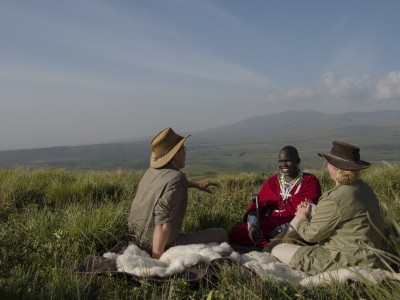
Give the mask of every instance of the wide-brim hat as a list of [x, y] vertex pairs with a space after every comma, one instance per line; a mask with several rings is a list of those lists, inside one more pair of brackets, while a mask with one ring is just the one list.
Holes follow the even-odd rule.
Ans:
[[152, 151], [150, 158], [150, 166], [153, 168], [160, 168], [164, 166], [170, 162], [170, 161], [178, 151], [182, 145], [185, 141], [190, 135], [185, 136], [181, 136], [177, 134], [169, 127], [163, 130], [154, 137], [150, 144]]
[[371, 163], [364, 161], [360, 159], [360, 151], [359, 147], [344, 142], [336, 141], [332, 141], [333, 146], [330, 153], [331, 154], [324, 154], [318, 153], [318, 155], [325, 158], [328, 162], [330, 164], [337, 168], [344, 170], [353, 171], [369, 168], [371, 165]]

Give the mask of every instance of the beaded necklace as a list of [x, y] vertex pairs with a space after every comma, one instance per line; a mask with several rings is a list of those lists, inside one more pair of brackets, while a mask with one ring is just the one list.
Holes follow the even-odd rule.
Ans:
[[[286, 200], [290, 197], [292, 196], [291, 191], [296, 184], [301, 181], [303, 176], [303, 172], [301, 170], [294, 180], [290, 182], [286, 182], [285, 178], [283, 174], [282, 173], [280, 177], [278, 177], [280, 188], [280, 194], [282, 197], [282, 202], [284, 208], [286, 205]], [[296, 194], [299, 190], [301, 186], [301, 182], [296, 190], [294, 194]]]

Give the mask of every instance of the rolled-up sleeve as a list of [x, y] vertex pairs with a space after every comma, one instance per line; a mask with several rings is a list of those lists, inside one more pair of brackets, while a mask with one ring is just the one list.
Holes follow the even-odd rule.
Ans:
[[316, 207], [315, 213], [311, 220], [305, 219], [300, 220], [295, 217], [291, 223], [302, 238], [309, 242], [318, 242], [328, 238], [337, 227], [340, 223], [342, 221], [342, 217], [338, 208], [337, 203], [328, 197], [324, 198], [321, 197], [317, 206]]
[[154, 210], [154, 214], [155, 226], [164, 224], [168, 222], [173, 223], [176, 218], [177, 213], [179, 205], [181, 205], [182, 199], [186, 190], [184, 183], [178, 181], [169, 185], [164, 192], [156, 204]]

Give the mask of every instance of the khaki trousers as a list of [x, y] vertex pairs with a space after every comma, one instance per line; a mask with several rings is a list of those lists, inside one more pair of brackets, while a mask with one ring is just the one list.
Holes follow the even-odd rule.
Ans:
[[[279, 244], [272, 249], [271, 254], [273, 256], [280, 260], [282, 262], [289, 265], [291, 260], [293, 256], [296, 252], [302, 246], [294, 244], [284, 243], [280, 244]], [[310, 221], [315, 212], [316, 206], [315, 204], [311, 204], [311, 212], [308, 218]]]
[[285, 243], [283, 243], [276, 246], [272, 249], [271, 255], [275, 257], [282, 262], [289, 265], [291, 260], [293, 256], [301, 246], [300, 245]]
[[203, 230], [186, 234], [179, 234], [176, 240], [172, 244], [168, 245], [168, 248], [175, 246], [182, 245], [194, 244], [205, 243], [209, 243], [214, 242], [219, 243], [228, 242], [228, 235], [226, 230], [222, 228], [209, 228], [204, 230]]

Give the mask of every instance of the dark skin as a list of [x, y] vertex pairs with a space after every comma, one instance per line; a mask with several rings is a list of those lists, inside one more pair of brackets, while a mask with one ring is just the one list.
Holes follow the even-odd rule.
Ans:
[[300, 162], [300, 158], [299, 158], [297, 150], [293, 147], [283, 147], [279, 153], [278, 158], [278, 166], [280, 170], [280, 171], [284, 176], [286, 181], [289, 182], [293, 181], [297, 176], [299, 173], [298, 165]]
[[[300, 162], [300, 160], [297, 149], [292, 146], [286, 146], [280, 150], [278, 157], [278, 165], [280, 172], [284, 175], [286, 182], [292, 182], [296, 178], [299, 173], [298, 165]], [[253, 226], [249, 228], [249, 237], [255, 244], [259, 242], [261, 235], [261, 230], [257, 226]]]

